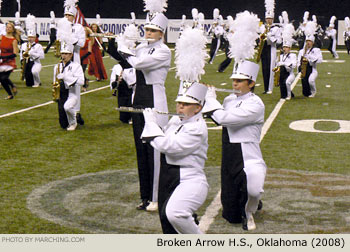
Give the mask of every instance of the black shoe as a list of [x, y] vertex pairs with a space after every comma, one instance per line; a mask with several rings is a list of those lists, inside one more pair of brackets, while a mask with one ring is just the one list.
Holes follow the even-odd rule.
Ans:
[[198, 216], [196, 213], [193, 213], [192, 217], [194, 218], [194, 223], [195, 221], [196, 225], [199, 225]]
[[260, 199], [259, 201], [257, 210], [261, 210], [263, 207], [263, 203]]
[[135, 208], [138, 210], [146, 210], [146, 207], [150, 204], [149, 200], [142, 200], [142, 202]]
[[267, 94], [267, 91], [265, 91], [261, 94]]
[[10, 100], [14, 98], [14, 96], [12, 95], [10, 95], [5, 98], [3, 99], [7, 100]]
[[76, 118], [78, 124], [83, 125], [84, 125], [84, 121], [80, 113], [77, 113]]
[[247, 219], [248, 218], [242, 217], [242, 226], [243, 230], [248, 230], [247, 223]]

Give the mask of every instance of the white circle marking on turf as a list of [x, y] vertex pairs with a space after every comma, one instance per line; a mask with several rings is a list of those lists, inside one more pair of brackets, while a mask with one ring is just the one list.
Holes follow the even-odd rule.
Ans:
[[[320, 119], [316, 119], [314, 120], [301, 120], [290, 123], [289, 128], [299, 131], [317, 133], [350, 133], [350, 121], [342, 120], [334, 120]], [[339, 124], [339, 129], [335, 131], [328, 131], [318, 130], [314, 128], [314, 126], [316, 122], [334, 122]]]

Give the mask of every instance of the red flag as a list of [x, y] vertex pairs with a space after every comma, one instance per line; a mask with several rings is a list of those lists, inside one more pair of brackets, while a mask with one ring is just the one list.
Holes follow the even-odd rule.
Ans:
[[75, 17], [75, 23], [78, 23], [82, 25], [83, 26], [89, 26], [85, 19], [84, 15], [83, 14], [78, 6], [76, 6], [77, 10], [77, 13]]

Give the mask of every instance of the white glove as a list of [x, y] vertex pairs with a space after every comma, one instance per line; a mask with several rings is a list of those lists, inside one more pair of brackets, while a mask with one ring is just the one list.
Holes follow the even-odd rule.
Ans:
[[156, 123], [157, 125], [156, 113], [154, 108], [148, 108], [144, 109], [143, 113], [145, 121], [145, 124], [152, 123]]
[[63, 80], [65, 76], [65, 74], [63, 73], [59, 73], [56, 77], [58, 78], [56, 79]]
[[211, 98], [212, 98], [216, 99], [217, 97], [215, 89], [216, 88], [211, 86], [209, 87], [208, 88], [205, 99], [207, 100]]
[[278, 61], [277, 66], [284, 66], [286, 64], [283, 62], [279, 62]]

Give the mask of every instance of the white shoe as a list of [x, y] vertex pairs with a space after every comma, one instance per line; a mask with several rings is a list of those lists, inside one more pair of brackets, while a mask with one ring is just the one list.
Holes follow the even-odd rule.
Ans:
[[156, 202], [150, 202], [150, 204], [146, 207], [146, 211], [153, 212], [158, 210], [158, 203]]
[[41, 86], [39, 84], [35, 84], [31, 87], [35, 88]]
[[315, 91], [315, 93], [310, 93], [312, 94], [307, 97], [311, 98], [315, 97], [316, 93]]
[[286, 97], [286, 100], [291, 100], [291, 96], [287, 96], [289, 97]]
[[272, 91], [268, 91], [265, 93], [269, 94], [272, 94]]
[[76, 123], [72, 125], [70, 125], [67, 129], [67, 131], [74, 131], [76, 129], [77, 125], [77, 123]]
[[251, 215], [248, 220], [247, 223], [247, 229], [248, 231], [253, 230], [257, 229], [256, 228], [256, 227], [253, 216]]

